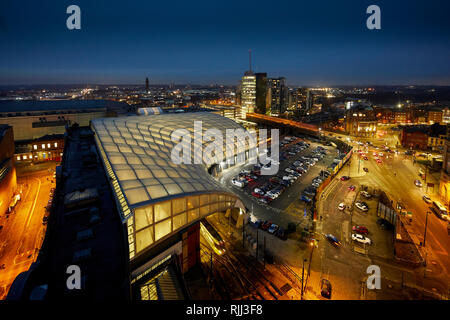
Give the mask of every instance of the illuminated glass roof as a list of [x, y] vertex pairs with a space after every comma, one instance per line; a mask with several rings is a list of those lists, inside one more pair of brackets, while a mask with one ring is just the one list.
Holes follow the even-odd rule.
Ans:
[[[168, 198], [194, 193], [227, 192], [223, 187], [208, 174], [205, 164], [174, 164], [171, 160], [171, 152], [174, 144], [171, 140], [171, 135], [174, 130], [182, 128], [188, 130], [194, 144], [194, 121], [202, 121], [202, 129], [216, 128], [222, 132], [225, 143], [226, 129], [243, 129], [240, 125], [231, 120], [216, 114], [206, 112], [169, 114], [96, 119], [91, 122], [106, 167], [110, 167], [109, 174], [116, 179], [116, 193], [121, 203], [126, 202], [126, 206], [122, 206], [123, 219], [131, 213], [127, 208], [132, 209]], [[239, 148], [246, 147], [235, 143]], [[192, 158], [194, 151], [192, 147]]]

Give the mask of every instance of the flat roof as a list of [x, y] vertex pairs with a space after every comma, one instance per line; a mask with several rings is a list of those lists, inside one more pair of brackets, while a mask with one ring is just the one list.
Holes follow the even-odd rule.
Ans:
[[83, 109], [98, 109], [111, 107], [126, 106], [128, 105], [123, 102], [117, 102], [117, 101], [98, 99], [100, 100], [0, 100], [0, 112], [7, 112], [11, 113], [22, 112], [28, 112], [51, 111], [60, 110]]

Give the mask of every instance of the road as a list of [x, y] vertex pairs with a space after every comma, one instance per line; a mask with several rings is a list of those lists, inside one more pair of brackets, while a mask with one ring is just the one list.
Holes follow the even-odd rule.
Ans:
[[[0, 233], [0, 265], [4, 265], [4, 269], [0, 273], [0, 298], [4, 299], [12, 283], [18, 274], [29, 269], [30, 265], [35, 261], [45, 235], [46, 226], [41, 223], [46, 211], [45, 208], [49, 199], [50, 189], [56, 186], [52, 179], [52, 174], [48, 169], [35, 172], [27, 172], [23, 174], [18, 173], [18, 184], [23, 186], [23, 192], [22, 199], [7, 219], [4, 215], [0, 219], [0, 224], [4, 226]], [[50, 164], [50, 168], [54, 169], [54, 165]]]
[[[376, 200], [367, 200], [370, 209], [367, 214], [362, 214], [352, 207], [358, 196], [358, 187], [356, 192], [347, 190], [349, 185], [367, 186], [385, 191], [392, 199], [405, 205], [407, 211], [413, 212], [413, 221], [408, 227], [417, 246], [423, 239], [425, 216], [429, 206], [422, 200], [426, 187], [419, 188], [414, 185], [414, 180], [418, 178], [419, 164], [414, 164], [411, 158], [403, 155], [385, 154], [381, 164], [374, 160], [373, 152], [381, 152], [372, 148], [365, 150], [369, 160], [362, 160], [356, 152], [349, 163], [340, 173], [325, 191], [324, 197], [319, 203], [319, 214], [323, 216], [323, 220], [318, 222], [317, 237], [324, 240], [323, 234], [331, 233], [338, 237], [343, 243], [340, 248], [336, 248], [326, 241], [320, 241], [316, 259], [313, 258], [311, 285], [310, 290], [318, 297], [320, 278], [327, 278], [334, 284], [334, 299], [389, 299], [422, 298], [413, 290], [405, 290], [405, 288], [433, 291], [444, 295], [448, 294], [449, 272], [450, 262], [448, 254], [450, 247], [450, 238], [447, 232], [446, 223], [433, 215], [429, 215], [426, 248], [427, 266], [414, 269], [406, 267], [393, 260], [392, 236], [376, 226]], [[369, 236], [375, 242], [367, 250], [360, 253], [354, 252], [355, 245], [351, 243], [351, 223], [362, 224], [369, 228]], [[367, 291], [364, 282], [367, 277], [366, 268], [371, 264], [379, 265], [382, 270], [382, 291]], [[343, 202], [350, 208], [343, 212], [337, 209], [339, 202]], [[351, 179], [345, 182], [337, 180], [343, 175], [349, 175]], [[438, 198], [430, 187], [429, 194], [432, 199]], [[364, 166], [368, 172], [363, 171]], [[355, 150], [359, 149], [355, 144]]]

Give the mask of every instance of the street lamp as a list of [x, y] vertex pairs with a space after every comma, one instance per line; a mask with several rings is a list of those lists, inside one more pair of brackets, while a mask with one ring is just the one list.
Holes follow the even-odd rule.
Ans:
[[304, 265], [307, 260], [308, 259], [303, 259], [302, 268], [302, 276], [301, 291], [301, 300], [303, 300], [304, 288]]

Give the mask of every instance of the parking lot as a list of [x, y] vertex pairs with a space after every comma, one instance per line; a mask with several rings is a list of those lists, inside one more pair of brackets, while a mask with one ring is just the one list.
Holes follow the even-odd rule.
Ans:
[[[313, 179], [320, 175], [321, 170], [323, 179], [328, 175], [327, 168], [336, 158], [337, 152], [335, 147], [321, 144], [303, 137], [293, 137], [282, 137], [280, 143], [280, 161], [278, 173], [274, 175], [258, 175], [259, 167], [252, 164], [230, 169], [219, 177], [219, 180], [240, 197], [246, 206], [252, 213], [255, 220], [260, 220], [258, 227], [262, 228], [265, 222], [270, 221], [286, 231], [289, 223], [293, 223], [299, 229], [299, 225], [309, 222], [309, 217], [304, 216], [303, 206], [310, 204], [300, 200], [305, 188], [317, 189], [321, 181], [315, 180], [315, 186], [311, 186]], [[300, 204], [303, 208], [294, 214], [287, 214], [286, 209], [293, 203]], [[243, 185], [233, 183], [233, 180], [246, 181]], [[272, 234], [265, 232], [270, 238], [278, 233], [276, 229]], [[287, 246], [287, 242], [277, 239], [277, 241], [272, 241], [274, 246], [279, 240]], [[314, 194], [304, 195], [309, 200], [313, 198]], [[266, 224], [264, 228], [268, 231], [270, 227]], [[284, 238], [282, 232], [279, 237]], [[269, 248], [273, 244], [267, 244]]]

